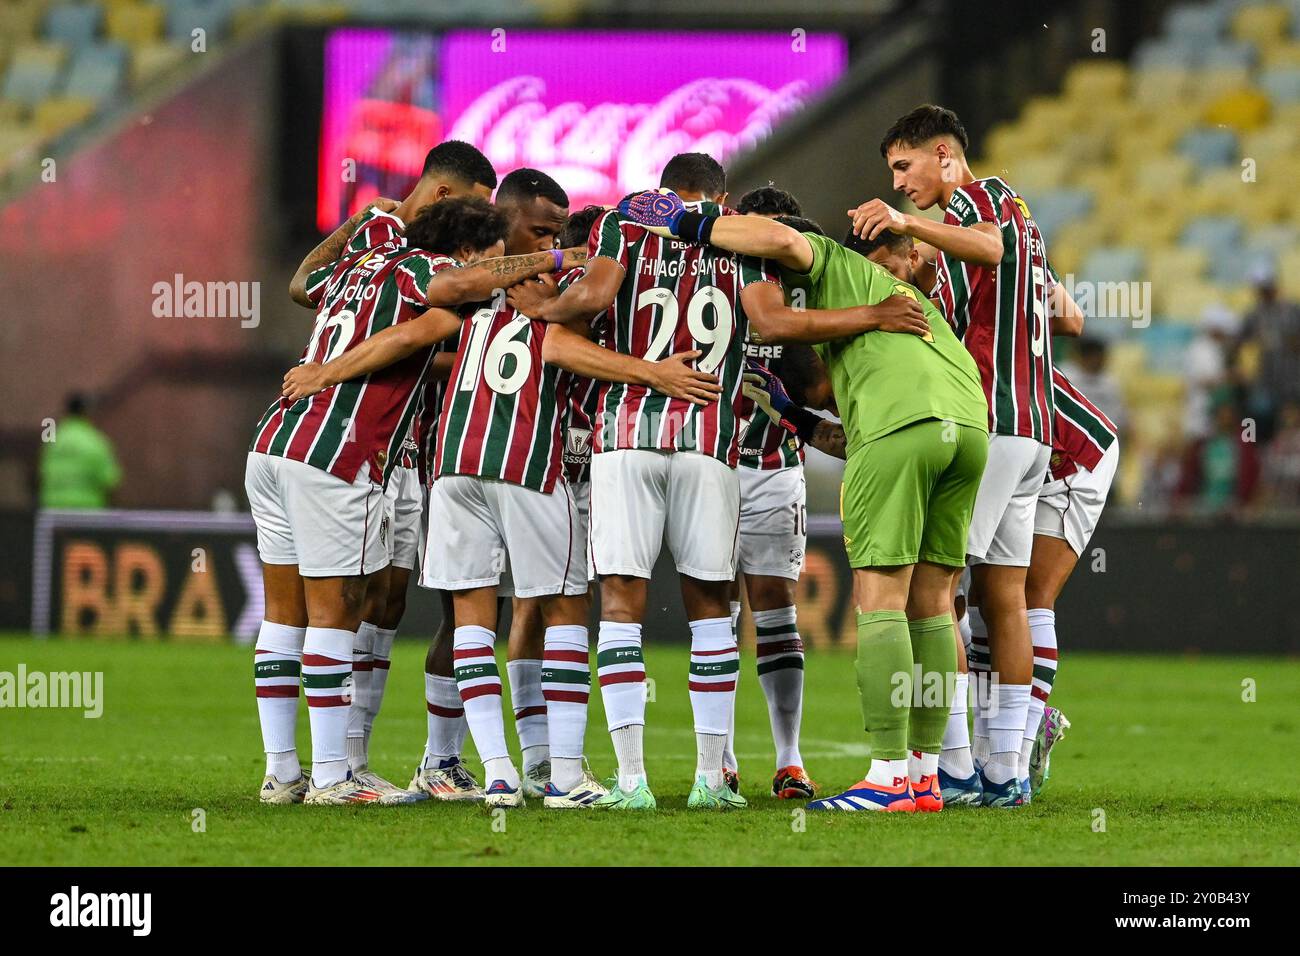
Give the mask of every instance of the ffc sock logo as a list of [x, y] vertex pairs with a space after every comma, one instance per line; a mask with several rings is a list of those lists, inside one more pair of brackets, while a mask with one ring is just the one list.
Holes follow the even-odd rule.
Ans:
[[131, 927], [134, 936], [148, 936], [151, 931], [151, 893], [81, 893], [78, 886], [73, 885], [69, 893], [56, 893], [51, 898], [50, 925], [56, 927]]

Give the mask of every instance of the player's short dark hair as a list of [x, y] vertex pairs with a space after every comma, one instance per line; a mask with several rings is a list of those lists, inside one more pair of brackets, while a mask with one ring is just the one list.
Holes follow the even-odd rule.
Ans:
[[913, 247], [914, 242], [911, 236], [898, 233], [888, 229], [882, 229], [873, 241], [865, 236], [857, 237], [850, 228], [842, 244], [847, 248], [869, 258], [870, 254], [877, 249], [884, 248], [901, 255], [905, 255]]
[[509, 229], [509, 218], [504, 211], [478, 197], [458, 197], [444, 200], [424, 207], [407, 227], [405, 237], [409, 245], [442, 255], [453, 255], [464, 247], [477, 251], [485, 249], [504, 239]]
[[427, 152], [422, 172], [425, 176], [438, 173], [454, 177], [467, 185], [480, 184], [492, 189], [497, 186], [496, 172], [484, 154], [473, 145], [459, 140], [447, 140]]
[[496, 203], [528, 203], [538, 197], [543, 198], [566, 210], [569, 205], [569, 198], [561, 186], [551, 177], [545, 173], [535, 169], [525, 167], [513, 171], [502, 178], [496, 197]]
[[783, 345], [781, 356], [772, 363], [771, 369], [780, 379], [791, 399], [799, 405], [807, 406], [809, 388], [814, 382], [819, 381], [823, 373], [823, 368], [820, 361], [811, 347], [800, 343], [794, 343]]
[[604, 207], [599, 205], [588, 205], [578, 212], [571, 214], [559, 233], [557, 239], [557, 245], [561, 248], [569, 248], [587, 245], [591, 230], [595, 223], [606, 211]]
[[918, 146], [940, 136], [952, 136], [960, 145], [961, 151], [965, 152], [969, 143], [967, 132], [957, 115], [951, 110], [932, 104], [923, 104], [897, 120], [884, 135], [880, 147], [881, 157], [886, 157], [889, 149], [894, 146], [908, 148]]
[[738, 212], [745, 214], [802, 216], [802, 209], [796, 198], [789, 192], [774, 186], [765, 186], [750, 190], [741, 197], [736, 208]]
[[660, 187], [668, 188], [678, 192], [700, 193], [707, 196], [716, 196], [726, 191], [726, 177], [724, 169], [718, 161], [704, 153], [695, 152], [691, 153], [680, 153], [672, 157], [665, 166], [661, 174]]
[[816, 221], [796, 215], [779, 215], [774, 220], [799, 232], [810, 232], [824, 236], [825, 232]]

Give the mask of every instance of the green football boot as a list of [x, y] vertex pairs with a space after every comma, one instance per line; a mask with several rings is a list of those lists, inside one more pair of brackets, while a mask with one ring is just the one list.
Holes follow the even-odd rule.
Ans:
[[595, 809], [618, 810], [655, 810], [657, 806], [656, 801], [646, 782], [642, 779], [632, 791], [624, 791], [617, 783], [616, 779], [609, 781], [609, 791], [590, 805]]
[[687, 805], [688, 809], [719, 809], [723, 810], [740, 809], [748, 806], [745, 798], [728, 787], [725, 781], [716, 788], [707, 787], [704, 775], [698, 775], [688, 797]]

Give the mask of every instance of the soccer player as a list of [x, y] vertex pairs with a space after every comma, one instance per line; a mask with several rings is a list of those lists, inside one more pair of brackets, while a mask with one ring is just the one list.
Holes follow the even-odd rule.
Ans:
[[1047, 706], [1057, 670], [1057, 637], [1054, 605], [1092, 535], [1104, 507], [1119, 461], [1118, 432], [1113, 422], [1069, 381], [1059, 368], [1053, 368], [1053, 387], [1056, 418], [1048, 480], [1040, 491], [1036, 511], [1032, 556], [1026, 584], [1026, 599], [1034, 656], [1033, 687], [1027, 728], [1035, 728], [1028, 778], [1022, 781], [1026, 801], [1036, 796], [1047, 776], [1050, 751], [1070, 725], [1058, 709]]
[[[723, 753], [734, 697], [738, 657], [729, 611], [739, 510], [737, 413], [745, 336], [751, 321], [766, 341], [819, 341], [867, 327], [872, 321], [866, 309], [799, 313], [786, 307], [773, 271], [759, 261], [708, 247], [707, 235], [691, 234], [698, 244], [667, 240], [611, 210], [593, 228], [585, 277], [551, 298], [538, 282], [512, 287], [510, 299], [521, 312], [561, 324], [548, 330], [542, 357], [575, 373], [607, 381], [601, 387], [591, 470], [591, 557], [601, 583], [602, 609], [597, 659], [602, 695], [619, 765], [617, 785], [596, 805], [612, 809], [654, 809], [655, 802], [646, 780], [643, 757], [645, 703], [641, 635], [648, 580], [664, 539], [675, 560], [692, 634], [690, 691], [697, 741], [697, 771], [687, 804], [692, 808], [731, 809], [747, 805], [723, 780]], [[698, 352], [695, 368], [717, 376], [722, 394], [702, 405], [674, 399], [640, 385], [610, 384], [607, 369], [616, 357], [658, 358], [672, 351]], [[702, 153], [675, 155], [664, 168], [660, 184], [689, 202], [677, 210], [695, 227], [713, 222], [726, 196], [725, 173], [716, 161]], [[589, 341], [587, 323], [609, 310], [600, 346]]]
[[[896, 334], [862, 333], [813, 348], [826, 366], [846, 438], [841, 514], [858, 607], [858, 681], [865, 725], [872, 745], [872, 763], [864, 779], [839, 795], [810, 802], [810, 809], [838, 810], [937, 811], [944, 807], [938, 781], [938, 760], [949, 707], [948, 687], [957, 665], [950, 592], [965, 560], [965, 541], [987, 449], [986, 412], [975, 364], [935, 309], [918, 291], [867, 260], [870, 245], [850, 233], [843, 246], [812, 230], [800, 232], [780, 223], [734, 216], [716, 221], [709, 240], [716, 245], [778, 261], [785, 285], [806, 291], [809, 306], [829, 309], [849, 302], [880, 304], [900, 295], [924, 316], [899, 322]], [[773, 414], [809, 438], [820, 424], [811, 413], [793, 414], [786, 406]], [[897, 688], [908, 690], [900, 703]]]
[[[804, 769], [798, 743], [803, 699], [803, 645], [796, 626], [795, 585], [802, 570], [806, 543], [806, 490], [803, 473], [804, 445], [746, 398], [739, 414], [750, 424], [742, 433], [738, 473], [741, 493], [738, 563], [739, 572], [730, 604], [734, 632], [741, 610], [739, 587], [743, 577], [757, 634], [757, 672], [766, 700], [775, 749], [776, 768], [771, 786], [773, 795], [783, 799], [814, 797], [816, 788]], [[775, 218], [801, 215], [801, 207], [793, 195], [774, 186], [759, 187], [742, 196], [736, 208], [739, 213]], [[756, 342], [752, 333], [746, 344], [746, 356], [779, 372], [783, 345]], [[734, 751], [734, 712], [723, 764], [728, 784], [735, 791], [739, 790], [738, 764]]]
[[[413, 419], [430, 356], [426, 351], [362, 379], [331, 386], [312, 398], [275, 401], [259, 421], [248, 457], [246, 488], [257, 529], [259, 553], [263, 562], [266, 611], [256, 648], [255, 681], [268, 766], [261, 793], [264, 802], [330, 804], [407, 801], [410, 794], [376, 791], [353, 777], [348, 766], [346, 742], [354, 641], [360, 622], [367, 578], [389, 564], [383, 487]], [[505, 233], [505, 217], [481, 200], [459, 199], [433, 205], [416, 219], [404, 240], [394, 238], [373, 247], [346, 253], [323, 280], [313, 277], [307, 288], [321, 303], [302, 361], [321, 362], [348, 352], [385, 327], [407, 323], [429, 311], [428, 290], [437, 272], [457, 264], [447, 253], [473, 258], [499, 245]], [[312, 777], [304, 786], [294, 741], [299, 672], [307, 691], [313, 748]], [[443, 312], [438, 336], [445, 337], [459, 329], [459, 316]]]
[[803, 217], [802, 209], [797, 199], [789, 192], [771, 185], [756, 188], [742, 195], [736, 207], [736, 211], [742, 214], [758, 215], [770, 218], [785, 216]]
[[855, 235], [871, 241], [885, 228], [921, 240], [938, 249], [935, 297], [945, 317], [977, 362], [988, 407], [989, 448], [966, 550], [972, 567], [971, 622], [973, 634], [987, 633], [996, 681], [981, 699], [993, 701], [987, 711], [976, 713], [976, 745], [987, 739], [988, 756], [979, 766], [953, 767], [953, 787], [979, 793], [984, 806], [1013, 807], [1022, 805], [1021, 779], [1028, 773], [1029, 747], [1024, 745], [1032, 678], [1032, 648], [1025, 602], [1025, 582], [1032, 551], [1034, 511], [1050, 457], [1053, 417], [1049, 323], [1049, 269], [1044, 241], [1018, 195], [999, 177], [976, 179], [965, 158], [969, 137], [957, 116], [950, 110], [926, 104], [901, 117], [884, 135], [879, 149], [893, 174], [893, 185], [922, 210], [942, 202], [945, 212], [943, 223], [903, 214], [877, 198], [849, 211]]

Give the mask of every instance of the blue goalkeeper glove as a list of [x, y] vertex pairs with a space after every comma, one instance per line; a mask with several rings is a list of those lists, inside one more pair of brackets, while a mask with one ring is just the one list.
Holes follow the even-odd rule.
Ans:
[[815, 428], [822, 420], [819, 416], [796, 404], [789, 396], [783, 384], [778, 377], [762, 364], [748, 359], [742, 381], [742, 391], [769, 419], [797, 436], [806, 443], [811, 440]]
[[662, 188], [657, 190], [648, 190], [626, 196], [620, 201], [617, 208], [620, 215], [656, 234], [667, 237], [683, 239], [692, 243], [707, 244], [716, 217], [687, 210], [679, 196], [671, 190]]

